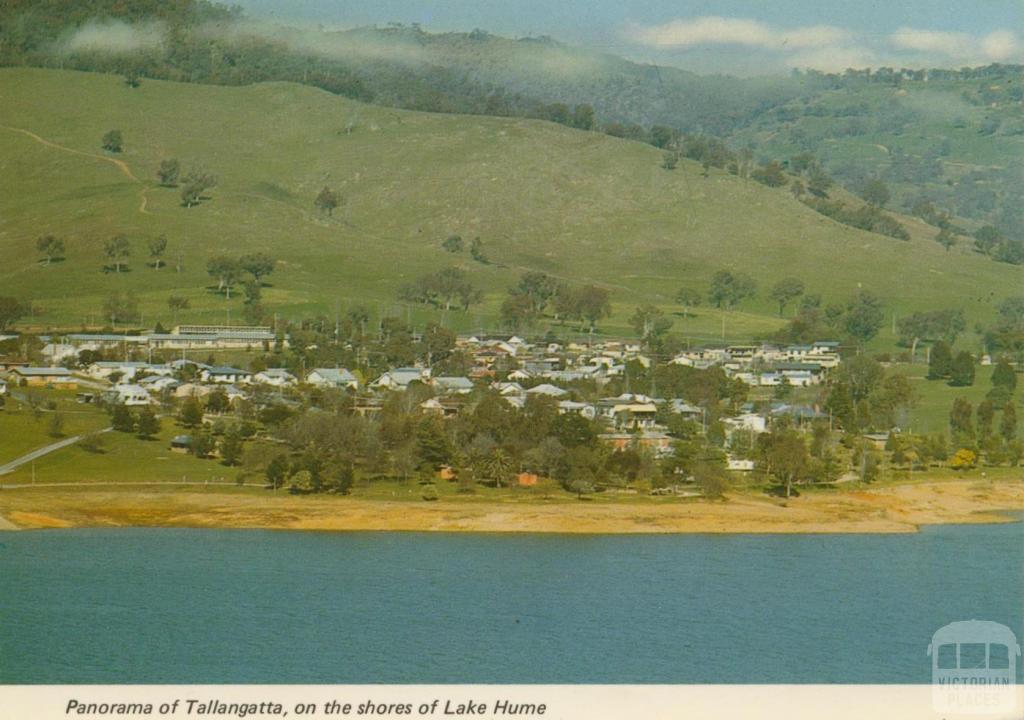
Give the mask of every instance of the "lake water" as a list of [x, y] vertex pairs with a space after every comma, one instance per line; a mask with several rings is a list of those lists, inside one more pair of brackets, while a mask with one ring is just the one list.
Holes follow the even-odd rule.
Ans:
[[64, 530], [0, 534], [0, 683], [450, 683], [928, 683], [932, 673], [926, 651], [932, 632], [951, 621], [973, 619], [992, 620], [1010, 626], [1020, 640], [1024, 623], [1024, 524], [931, 527], [916, 535], [710, 536], [576, 536], [403, 533], [334, 533], [175, 529]]

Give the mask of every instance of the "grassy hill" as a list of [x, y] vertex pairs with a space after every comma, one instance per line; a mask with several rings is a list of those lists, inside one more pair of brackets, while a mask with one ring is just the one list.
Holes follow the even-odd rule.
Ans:
[[[877, 294], [899, 315], [929, 308], [964, 307], [970, 324], [989, 321], [1000, 299], [1019, 292], [1024, 269], [956, 250], [948, 254], [931, 239], [935, 231], [908, 220], [913, 238], [904, 242], [838, 225], [797, 202], [787, 190], [775, 190], [714, 170], [704, 179], [697, 164], [683, 161], [674, 172], [660, 168], [661, 151], [646, 145], [538, 121], [409, 112], [362, 104], [307, 87], [279, 82], [232, 88], [146, 80], [133, 90], [117, 76], [36, 69], [2, 69], [0, 73], [0, 216], [1, 293], [37, 302], [36, 326], [102, 325], [103, 300], [116, 289], [137, 292], [146, 325], [171, 319], [165, 300], [171, 293], [189, 297], [193, 308], [178, 319], [213, 322], [241, 316], [241, 300], [226, 301], [210, 289], [205, 262], [215, 254], [264, 251], [281, 260], [264, 293], [264, 305], [284, 318], [333, 313], [361, 301], [375, 314], [397, 314], [421, 323], [440, 314], [396, 301], [400, 285], [454, 263], [466, 269], [487, 295], [483, 306], [448, 314], [446, 322], [459, 329], [493, 328], [504, 292], [523, 270], [541, 270], [577, 283], [593, 282], [610, 288], [616, 313], [603, 329], [623, 333], [634, 306], [647, 301], [675, 310], [671, 299], [682, 284], [704, 291], [714, 271], [727, 267], [751, 273], [761, 284], [758, 298], [725, 315], [726, 336], [735, 339], [770, 330], [780, 324], [766, 290], [780, 277], [798, 276], [827, 300], [841, 301], [860, 287]], [[181, 208], [178, 190], [157, 187], [155, 171], [162, 158], [179, 157], [185, 169], [202, 167], [220, 179], [206, 203]], [[134, 250], [129, 273], [104, 273], [103, 241], [120, 232], [130, 237]], [[701, 308], [696, 318], [677, 319], [674, 330], [699, 339], [719, 336], [724, 314]], [[491, 265], [443, 252], [440, 242], [451, 233], [481, 238]], [[67, 239], [67, 260], [47, 267], [36, 261], [35, 238], [47, 231]], [[316, 214], [312, 200], [324, 184], [337, 189], [346, 200], [330, 219]], [[146, 265], [146, 242], [166, 234], [170, 266], [157, 271]], [[100, 150], [101, 135], [114, 127], [124, 133], [124, 152], [115, 156]]]

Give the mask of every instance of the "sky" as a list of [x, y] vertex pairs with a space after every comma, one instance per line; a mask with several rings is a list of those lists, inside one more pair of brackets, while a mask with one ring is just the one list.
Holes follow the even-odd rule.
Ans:
[[714, 0], [401, 0], [236, 0], [251, 16], [268, 17], [294, 24], [321, 24], [331, 28], [391, 23], [419, 23], [428, 31], [467, 31], [478, 28], [509, 37], [547, 35], [565, 42], [628, 57], [639, 61], [673, 65], [697, 72], [749, 75], [787, 72], [794, 67], [833, 71], [851, 67], [957, 67], [995, 62], [1024, 63], [1024, 0]]

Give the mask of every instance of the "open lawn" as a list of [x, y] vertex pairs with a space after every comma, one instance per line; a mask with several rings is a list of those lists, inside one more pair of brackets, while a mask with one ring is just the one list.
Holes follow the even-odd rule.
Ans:
[[[74, 392], [29, 388], [18, 388], [13, 391], [14, 395], [6, 397], [6, 402], [0, 413], [0, 464], [4, 464], [40, 447], [56, 442], [64, 438], [95, 431], [109, 426], [109, 419], [106, 413], [94, 406], [76, 404]], [[59, 415], [62, 422], [60, 436], [50, 435], [54, 415]], [[27, 401], [21, 400], [16, 396], [26, 397], [30, 395], [37, 399], [38, 405], [35, 411]]]
[[[917, 395], [917, 402], [908, 415], [907, 430], [916, 433], [934, 433], [949, 431], [949, 414], [956, 397], [962, 397], [971, 402], [975, 410], [992, 388], [991, 377], [994, 366], [977, 366], [974, 385], [964, 387], [952, 387], [948, 382], [940, 380], [926, 380], [927, 364], [899, 365], [900, 370], [910, 378]], [[1019, 391], [1015, 396], [1018, 406], [1018, 414], [1021, 410]], [[997, 408], [996, 427], [998, 427], [999, 409]]]
[[[65, 483], [163, 483], [168, 482], [233, 483], [240, 469], [227, 467], [212, 459], [201, 460], [186, 454], [171, 452], [169, 444], [170, 438], [184, 431], [165, 418], [159, 436], [149, 440], [140, 439], [133, 435], [116, 432], [104, 434], [102, 451], [93, 452], [78, 446], [63, 448], [34, 462], [34, 482], [38, 484]], [[33, 470], [25, 466], [3, 477], [3, 484], [22, 484], [31, 482]]]

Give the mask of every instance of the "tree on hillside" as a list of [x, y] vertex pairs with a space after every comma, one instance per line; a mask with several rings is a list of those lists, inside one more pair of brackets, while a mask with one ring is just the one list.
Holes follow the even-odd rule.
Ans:
[[700, 305], [702, 297], [698, 291], [691, 288], [683, 287], [676, 294], [675, 299], [678, 304], [682, 306], [684, 316], [690, 315], [690, 310]]
[[220, 443], [220, 452], [222, 463], [227, 466], [236, 466], [240, 461], [242, 456], [243, 444], [242, 438], [237, 424], [232, 424], [225, 433]]
[[314, 201], [314, 205], [320, 212], [331, 216], [341, 201], [338, 194], [325, 185], [320, 191]]
[[1003, 243], [1004, 238], [1001, 232], [995, 227], [991, 225], [984, 225], [974, 233], [976, 249], [987, 255], [991, 255], [995, 249]]
[[609, 293], [606, 289], [592, 285], [587, 285], [580, 288], [575, 292], [576, 310], [579, 317], [588, 323], [590, 332], [595, 330], [598, 321], [611, 315], [611, 306]]
[[464, 242], [460, 235], [452, 234], [445, 239], [442, 244], [443, 249], [451, 253], [458, 253], [463, 251], [464, 247]]
[[1017, 435], [1017, 417], [1015, 405], [1011, 399], [1003, 408], [1002, 416], [1000, 424], [1000, 434], [1003, 439], [1008, 442], [1015, 440]]
[[662, 168], [668, 170], [674, 170], [678, 166], [679, 156], [678, 152], [671, 150], [667, 150], [663, 155], [663, 159], [661, 165]]
[[756, 282], [749, 276], [742, 273], [733, 273], [727, 270], [720, 270], [714, 274], [709, 292], [709, 301], [718, 308], [730, 309], [746, 298], [753, 297], [756, 292]]
[[54, 258], [62, 258], [65, 251], [65, 244], [63, 240], [51, 234], [46, 234], [39, 237], [36, 242], [37, 251], [46, 256], [46, 265], [50, 265]]
[[950, 430], [955, 442], [961, 445], [973, 445], [975, 438], [975, 434], [972, 417], [973, 413], [973, 406], [965, 397], [956, 397], [950, 412], [949, 420]]
[[257, 284], [261, 284], [264, 277], [270, 274], [274, 271], [276, 265], [276, 261], [265, 253], [258, 252], [244, 255], [239, 259], [238, 264], [242, 270], [252, 275]]
[[500, 448], [495, 448], [485, 460], [483, 464], [485, 473], [488, 478], [494, 482], [497, 487], [508, 486], [511, 482], [514, 468], [513, 467], [512, 460], [506, 452]]
[[592, 130], [595, 126], [595, 114], [592, 106], [588, 104], [580, 104], [575, 106], [573, 113], [572, 127], [583, 130]]
[[134, 293], [128, 292], [116, 291], [107, 296], [104, 302], [104, 317], [110, 319], [112, 326], [121, 323], [136, 323], [140, 318], [137, 299]]
[[1008, 393], [1012, 395], [1016, 388], [1017, 382], [1016, 374], [1013, 368], [1005, 357], [999, 359], [994, 368], [991, 378], [991, 383], [994, 388], [1004, 388]]
[[672, 319], [664, 316], [664, 312], [659, 308], [651, 304], [637, 307], [630, 320], [631, 325], [636, 333], [646, 345], [652, 348], [659, 346], [662, 339], [671, 327], [673, 323]]
[[844, 319], [844, 325], [848, 334], [863, 344], [871, 340], [880, 330], [884, 317], [880, 300], [869, 292], [858, 292], [848, 303]]
[[833, 184], [833, 180], [820, 166], [816, 165], [811, 169], [807, 184], [807, 190], [813, 195], [820, 198], [824, 198], [828, 197], [828, 192]]
[[860, 192], [861, 198], [870, 205], [880, 208], [882, 208], [891, 200], [891, 194], [889, 189], [885, 182], [878, 178], [870, 178], [863, 182]]
[[931, 347], [929, 354], [929, 369], [927, 379], [943, 379], [948, 377], [950, 373], [953, 359], [952, 350], [950, 346], [946, 341], [940, 340]]
[[162, 235], [158, 237], [150, 239], [148, 243], [149, 255], [153, 260], [153, 267], [160, 270], [164, 265], [163, 256], [166, 250], [168, 242], [166, 236]]
[[281, 454], [274, 457], [267, 466], [265, 472], [265, 476], [272, 489], [277, 489], [283, 486], [288, 477], [289, 471], [289, 463], [286, 455]]
[[138, 436], [145, 439], [149, 439], [159, 434], [161, 428], [161, 424], [160, 420], [149, 406], [145, 406], [139, 413], [136, 422], [136, 432]]
[[232, 286], [237, 282], [242, 271], [237, 260], [223, 255], [220, 255], [210, 259], [207, 264], [207, 270], [209, 275], [217, 279], [218, 283], [218, 291], [224, 292], [227, 299], [230, 299], [231, 291]]
[[187, 297], [173, 295], [168, 297], [167, 302], [169, 308], [172, 312], [172, 320], [173, 324], [177, 325], [178, 312], [181, 310], [187, 309], [191, 306]]
[[538, 317], [542, 315], [548, 304], [558, 291], [558, 282], [553, 278], [542, 272], [531, 271], [523, 274], [517, 286], [510, 290], [510, 293], [524, 296], [529, 301], [533, 314]]
[[500, 309], [500, 320], [502, 325], [513, 331], [517, 332], [533, 323], [537, 318], [533, 303], [526, 295], [515, 293], [510, 293], [503, 302]]
[[120, 403], [113, 406], [111, 414], [111, 426], [116, 431], [126, 433], [130, 433], [134, 431], [135, 427], [135, 419], [129, 408]]
[[12, 324], [23, 317], [28, 311], [27, 307], [16, 299], [9, 296], [0, 296], [0, 331], [8, 329]]
[[180, 164], [178, 160], [172, 158], [162, 160], [156, 173], [159, 181], [160, 185], [167, 187], [176, 187], [180, 172]]
[[123, 149], [123, 139], [121, 131], [113, 128], [103, 135], [102, 140], [102, 148], [107, 151], [113, 153], [120, 153]]
[[131, 245], [129, 239], [124, 234], [119, 234], [105, 241], [104, 246], [104, 253], [110, 260], [116, 272], [120, 274], [122, 266], [126, 264], [131, 254]]
[[938, 243], [948, 252], [957, 244], [957, 236], [948, 226], [940, 229], [935, 237], [935, 241]]
[[974, 360], [971, 354], [966, 351], [961, 351], [953, 359], [950, 369], [950, 385], [960, 387], [973, 385], [975, 377], [975, 371]]
[[192, 207], [199, 204], [203, 198], [203, 193], [208, 190], [216, 186], [217, 182], [216, 177], [203, 171], [194, 170], [185, 177], [183, 183], [184, 184], [181, 195], [182, 205], [185, 207]]
[[779, 304], [779, 317], [782, 317], [785, 308], [790, 302], [803, 295], [805, 288], [804, 282], [797, 278], [789, 277], [778, 281], [772, 288], [769, 296]]
[[469, 248], [470, 254], [473, 260], [482, 264], [488, 264], [489, 260], [484, 253], [483, 247], [483, 243], [479, 237], [475, 237], [471, 242]]
[[978, 404], [976, 411], [977, 427], [980, 440], [983, 442], [992, 435], [995, 412], [995, 407], [991, 400], [986, 399]]
[[794, 173], [802, 174], [817, 166], [817, 161], [814, 155], [808, 152], [804, 152], [791, 157], [789, 162], [790, 168]]
[[483, 295], [481, 291], [474, 287], [465, 271], [454, 267], [442, 269], [436, 276], [437, 290], [447, 310], [455, 300], [459, 300], [463, 310], [467, 310], [472, 304], [476, 304], [482, 301]]
[[203, 410], [196, 397], [190, 395], [182, 404], [179, 411], [178, 418], [179, 422], [186, 428], [194, 428], [200, 426], [203, 420]]
[[762, 452], [766, 465], [784, 487], [786, 498], [791, 497], [793, 484], [797, 482], [807, 471], [809, 460], [809, 456], [806, 443], [803, 437], [792, 429], [767, 434], [759, 441], [762, 445]]
[[787, 185], [788, 179], [781, 164], [777, 161], [772, 161], [764, 165], [753, 170], [751, 174], [751, 178], [760, 183], [770, 187], [781, 187]]
[[925, 312], [916, 312], [909, 316], [900, 319], [897, 325], [900, 336], [900, 342], [905, 345], [910, 345], [912, 360], [916, 352], [917, 344], [923, 340], [942, 340], [949, 344], [953, 343], [966, 326], [964, 315], [962, 310], [945, 309]]

